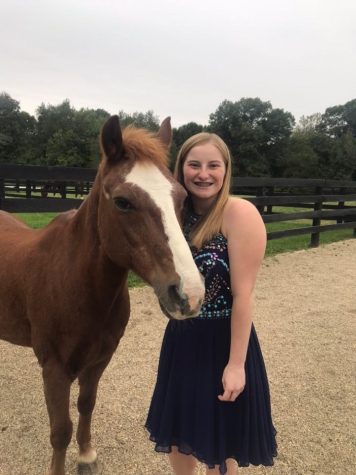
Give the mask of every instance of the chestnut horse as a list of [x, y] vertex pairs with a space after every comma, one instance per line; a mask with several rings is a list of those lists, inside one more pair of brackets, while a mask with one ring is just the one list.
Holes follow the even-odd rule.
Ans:
[[91, 440], [91, 422], [99, 379], [110, 360], [124, 332], [130, 309], [127, 282], [128, 269], [132, 269], [153, 287], [162, 307], [172, 318], [183, 319], [198, 314], [204, 294], [203, 284], [179, 225], [178, 219], [186, 194], [182, 186], [173, 179], [166, 166], [166, 156], [171, 137], [170, 118], [163, 121], [157, 137], [142, 129], [128, 128], [121, 132], [118, 116], [113, 116], [104, 124], [101, 134], [102, 158], [92, 190], [78, 210], [60, 214], [43, 230], [33, 230], [5, 212], [0, 213], [0, 338], [15, 344], [32, 347], [42, 369], [45, 397], [50, 423], [50, 440], [53, 452], [48, 475], [64, 475], [66, 450], [72, 435], [72, 424], [69, 414], [70, 385], [77, 377], [79, 382], [78, 412], [79, 420], [76, 437], [79, 446], [78, 473], [97, 473], [96, 452]]

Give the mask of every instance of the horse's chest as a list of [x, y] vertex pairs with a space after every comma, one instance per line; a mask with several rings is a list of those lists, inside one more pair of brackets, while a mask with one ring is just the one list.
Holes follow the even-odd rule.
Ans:
[[88, 367], [95, 366], [99, 361], [109, 360], [117, 347], [123, 332], [120, 334], [114, 334], [103, 331], [79, 340], [71, 349], [66, 358], [66, 365], [67, 369], [73, 378], [77, 377], [82, 371]]

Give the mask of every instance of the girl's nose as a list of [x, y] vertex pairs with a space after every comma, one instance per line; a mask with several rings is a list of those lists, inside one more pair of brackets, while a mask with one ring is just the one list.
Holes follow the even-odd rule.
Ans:
[[199, 171], [198, 177], [201, 179], [207, 179], [209, 176], [207, 167], [204, 167], [204, 166], [200, 168]]

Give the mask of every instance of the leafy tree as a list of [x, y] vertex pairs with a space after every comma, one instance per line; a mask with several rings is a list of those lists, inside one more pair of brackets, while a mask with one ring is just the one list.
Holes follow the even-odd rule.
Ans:
[[8, 93], [4, 92], [0, 94], [0, 162], [5, 163], [27, 163], [32, 161], [35, 155], [34, 146], [34, 138], [36, 131], [36, 121], [34, 117], [25, 112], [21, 111], [19, 102], [13, 99]]
[[218, 134], [228, 145], [234, 158], [234, 173], [244, 176], [264, 176], [269, 175], [276, 176], [280, 171], [282, 157], [286, 150], [291, 132], [295, 122], [294, 118], [290, 113], [280, 109], [273, 109], [270, 102], [264, 102], [257, 98], [242, 98], [239, 102], [223, 101], [215, 112], [210, 115], [209, 130]]
[[185, 141], [192, 136], [203, 131], [204, 127], [194, 122], [190, 122], [183, 125], [178, 128], [173, 128], [173, 138], [171, 147], [170, 152], [170, 167], [173, 171], [175, 164], [177, 155], [180, 148]]
[[319, 130], [322, 118], [322, 117], [321, 113], [316, 113], [309, 116], [301, 116], [300, 120], [295, 128], [296, 131], [307, 132], [314, 132], [318, 130]]
[[331, 167], [334, 179], [356, 179], [356, 138], [352, 134], [351, 130], [349, 130], [341, 136], [334, 144], [334, 152], [331, 158]]
[[110, 115], [108, 112], [102, 109], [81, 109], [76, 114], [76, 133], [80, 136], [84, 138], [88, 145], [88, 155], [87, 166], [96, 168], [100, 159], [100, 154], [99, 137], [101, 129], [104, 123]]
[[96, 110], [84, 109], [77, 111], [71, 106], [69, 101], [67, 100], [57, 106], [50, 105], [46, 106], [43, 104], [37, 109], [38, 117], [38, 148], [42, 163], [49, 165], [74, 166], [87, 167], [96, 165], [100, 155], [98, 143], [99, 133], [102, 125], [109, 115], [107, 112], [101, 109]]
[[173, 140], [177, 148], [179, 149], [184, 142], [189, 138], [194, 135], [203, 131], [204, 127], [194, 122], [190, 122], [188, 123], [183, 125], [178, 128], [174, 128], [173, 131]]
[[312, 144], [312, 138], [314, 131], [296, 129], [291, 136], [289, 146], [284, 165], [283, 176], [287, 177], [304, 178], [319, 178], [320, 176], [319, 157]]
[[321, 117], [321, 122], [319, 126], [319, 130], [324, 133], [333, 138], [339, 138], [343, 135], [349, 132], [356, 138], [356, 98], [342, 105], [340, 105], [327, 108], [325, 112]]
[[[47, 146], [55, 134], [57, 134], [57, 138], [56, 142], [58, 143], [58, 138], [60, 134], [67, 130], [73, 130], [73, 126], [75, 113], [75, 109], [71, 107], [69, 100], [66, 100], [57, 106], [41, 104], [37, 110], [38, 132], [37, 137], [38, 153], [41, 163], [45, 164], [49, 164], [47, 160]], [[52, 164], [54, 164], [52, 159]]]
[[146, 113], [136, 112], [132, 114], [127, 113], [122, 110], [120, 110], [118, 114], [120, 121], [121, 126], [125, 127], [128, 125], [132, 124], [140, 128], [144, 128], [153, 132], [158, 131], [160, 124], [158, 116], [156, 116], [152, 110], [147, 111]]

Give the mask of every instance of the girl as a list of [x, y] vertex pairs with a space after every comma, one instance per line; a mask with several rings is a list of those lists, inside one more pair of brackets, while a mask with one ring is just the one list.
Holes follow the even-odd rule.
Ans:
[[170, 321], [165, 332], [160, 357], [157, 380], [146, 424], [156, 451], [168, 453], [174, 475], [193, 475], [197, 459], [207, 465], [207, 474], [237, 474], [236, 460], [239, 466], [258, 465], [272, 465], [276, 452], [275, 430], [272, 423], [268, 382], [263, 359], [252, 321], [252, 293], [265, 250], [266, 242], [265, 226], [256, 208], [250, 202], [229, 195], [231, 176], [231, 157], [226, 145], [216, 134], [200, 133], [188, 139], [181, 148], [177, 158], [175, 174], [188, 193], [183, 216], [184, 229], [196, 263], [205, 280], [206, 290], [204, 304], [198, 317], [182, 321]]

